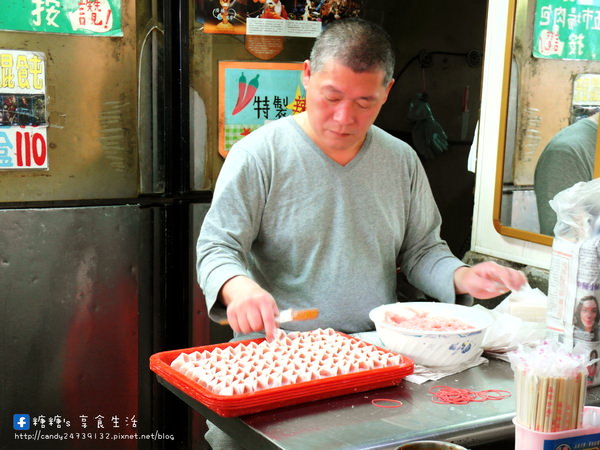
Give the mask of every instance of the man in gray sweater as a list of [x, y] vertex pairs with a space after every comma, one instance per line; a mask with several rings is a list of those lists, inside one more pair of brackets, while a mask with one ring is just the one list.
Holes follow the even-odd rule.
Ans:
[[237, 143], [228, 154], [216, 185], [212, 204], [203, 224], [197, 245], [199, 282], [204, 292], [211, 319], [222, 319], [226, 316], [237, 336], [264, 331], [269, 340], [273, 335], [279, 310], [287, 308], [319, 308], [320, 314], [315, 321], [285, 323], [287, 331], [330, 327], [347, 333], [362, 332], [374, 329], [367, 313], [374, 307], [396, 301], [396, 272], [399, 267], [411, 284], [432, 297], [444, 302], [456, 302], [457, 295], [466, 294], [479, 298], [490, 298], [524, 285], [526, 279], [522, 273], [490, 262], [468, 267], [451, 253], [439, 234], [441, 220], [424, 171], [414, 150], [408, 145], [373, 125], [393, 83], [394, 53], [386, 33], [379, 27], [359, 19], [345, 19], [330, 24], [317, 39], [303, 70], [303, 83], [306, 90], [306, 111], [265, 125]]
[[557, 220], [556, 213], [549, 203], [557, 194], [579, 182], [586, 182], [592, 180], [596, 155], [596, 148], [599, 112], [591, 116], [577, 121], [557, 133], [548, 143], [538, 159], [535, 170], [534, 185], [541, 233], [552, 236]]
[[[330, 24], [316, 41], [308, 61], [304, 63], [303, 82], [306, 89], [306, 112], [266, 124], [240, 141], [229, 152], [216, 184], [212, 205], [205, 218], [197, 245], [199, 282], [204, 292], [210, 317], [215, 320], [227, 318], [237, 337], [263, 331], [270, 340], [274, 333], [279, 310], [287, 308], [319, 308], [320, 314], [315, 321], [284, 323], [285, 330], [301, 330], [330, 327], [347, 333], [370, 331], [374, 328], [368, 316], [370, 310], [379, 305], [396, 301], [396, 271], [400, 268], [413, 286], [444, 302], [454, 302], [462, 293], [486, 299], [521, 286], [527, 281], [522, 273], [490, 262], [468, 267], [452, 255], [439, 233], [441, 220], [424, 171], [414, 149], [373, 125], [393, 83], [394, 53], [387, 36], [380, 28], [362, 20], [347, 19]], [[210, 422], [206, 439], [213, 448], [242, 448]]]

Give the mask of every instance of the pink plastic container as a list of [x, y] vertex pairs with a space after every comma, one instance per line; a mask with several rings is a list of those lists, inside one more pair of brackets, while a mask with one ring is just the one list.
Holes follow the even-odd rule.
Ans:
[[576, 429], [558, 432], [551, 432], [547, 433], [534, 431], [519, 425], [514, 418], [513, 420], [515, 427], [515, 450], [543, 450], [584, 449], [600, 447], [600, 408], [587, 406], [584, 408], [583, 427]]

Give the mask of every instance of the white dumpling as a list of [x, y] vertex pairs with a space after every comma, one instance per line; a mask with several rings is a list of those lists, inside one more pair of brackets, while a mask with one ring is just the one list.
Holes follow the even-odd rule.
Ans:
[[222, 395], [228, 396], [234, 394], [232, 386], [230, 384], [222, 383], [217, 386], [217, 394]]
[[265, 341], [219, 347], [189, 354], [182, 353], [170, 363], [172, 367], [208, 389], [221, 395], [240, 395], [266, 389], [357, 372], [401, 364], [403, 360], [400, 355], [388, 353], [372, 345], [346, 336], [329, 328], [303, 332], [294, 332], [286, 333], [282, 330], [276, 331], [276, 339], [271, 342]]
[[238, 395], [245, 394], [250, 392], [252, 392], [247, 389], [247, 386], [245, 382], [237, 380], [234, 380], [231, 385], [233, 393], [233, 395]]
[[402, 364], [402, 359], [401, 355], [393, 355], [388, 358], [388, 365], [393, 366], [398, 366]]
[[338, 374], [338, 372], [337, 368], [336, 368], [331, 365], [327, 365], [322, 367], [319, 371], [319, 372], [320, 377], [329, 377], [334, 376]]
[[181, 371], [182, 366], [186, 363], [189, 358], [187, 354], [183, 353], [182, 353], [176, 357], [171, 363], [170, 366], [174, 369], [178, 371]]
[[270, 374], [263, 374], [258, 377], [256, 381], [257, 381], [257, 388], [258, 390], [267, 389], [272, 386], [272, 378]]

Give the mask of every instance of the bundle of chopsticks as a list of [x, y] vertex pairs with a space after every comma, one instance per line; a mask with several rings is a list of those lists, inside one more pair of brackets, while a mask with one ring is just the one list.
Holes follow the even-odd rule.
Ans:
[[535, 431], [544, 432], [556, 432], [581, 428], [587, 383], [587, 360], [581, 355], [571, 354], [561, 349], [556, 348], [546, 342], [539, 347], [532, 349], [515, 351], [510, 357], [512, 367], [515, 374], [516, 396], [516, 420], [522, 426]]

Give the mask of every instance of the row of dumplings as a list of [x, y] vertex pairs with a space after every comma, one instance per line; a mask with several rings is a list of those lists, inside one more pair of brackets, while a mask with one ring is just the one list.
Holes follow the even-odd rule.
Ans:
[[246, 394], [266, 389], [373, 369], [396, 366], [402, 363], [402, 356], [381, 350], [374, 346], [342, 335], [331, 329], [318, 329], [313, 331], [284, 333], [281, 329], [272, 342], [263, 341], [259, 343], [254, 342], [190, 353], [182, 353], [171, 363], [171, 367], [217, 395], [231, 395]]

